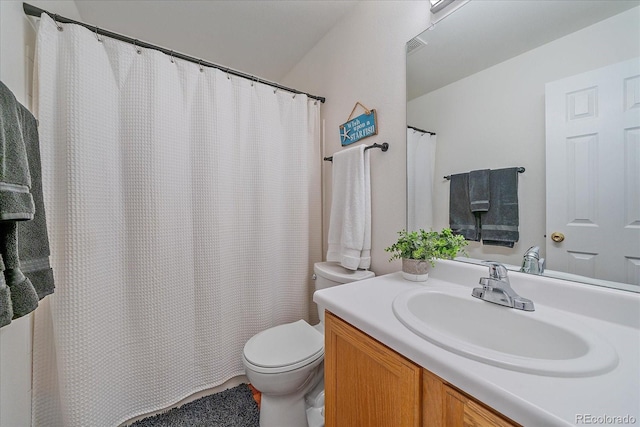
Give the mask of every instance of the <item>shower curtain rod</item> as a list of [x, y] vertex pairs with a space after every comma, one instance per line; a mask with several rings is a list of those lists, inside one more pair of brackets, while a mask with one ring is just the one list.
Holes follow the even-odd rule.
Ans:
[[93, 26], [58, 15], [24, 2], [23, 9], [26, 15], [40, 17], [42, 13], [46, 13], [57, 23], [74, 24], [82, 26], [97, 34], [135, 45], [139, 47], [156, 50], [171, 56], [173, 58], [177, 58], [204, 66], [221, 70], [229, 74], [267, 85], [275, 88], [296, 94], [303, 94], [312, 99], [325, 103], [326, 98], [309, 94], [295, 89], [290, 88], [235, 70], [167, 49], [116, 33]]
[[[380, 148], [382, 152], [386, 152], [389, 148], [389, 144], [387, 142], [383, 142], [385, 143], [379, 144], [375, 143], [371, 145], [364, 148], [365, 151], [369, 149], [376, 148]], [[329, 156], [331, 157], [324, 157], [323, 160], [326, 161], [333, 161], [333, 156]]]
[[436, 135], [436, 133], [434, 132], [424, 130], [411, 126], [407, 126], [407, 128], [420, 132], [427, 134], [434, 135]]

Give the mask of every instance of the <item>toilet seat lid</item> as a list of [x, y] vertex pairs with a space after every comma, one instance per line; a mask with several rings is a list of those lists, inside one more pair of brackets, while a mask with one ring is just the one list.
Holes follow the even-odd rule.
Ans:
[[303, 366], [315, 360], [324, 354], [324, 337], [320, 332], [303, 320], [281, 325], [260, 332], [247, 341], [244, 348], [244, 357], [250, 363], [258, 367], [267, 368], [278, 368], [291, 366], [293, 368]]

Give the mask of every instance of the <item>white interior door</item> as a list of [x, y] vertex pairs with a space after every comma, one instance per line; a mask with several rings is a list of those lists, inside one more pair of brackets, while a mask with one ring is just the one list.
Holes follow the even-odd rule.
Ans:
[[[547, 260], [547, 268], [595, 278], [640, 285], [640, 57], [546, 84], [546, 128]], [[554, 242], [551, 238], [553, 232], [564, 234], [564, 241]]]

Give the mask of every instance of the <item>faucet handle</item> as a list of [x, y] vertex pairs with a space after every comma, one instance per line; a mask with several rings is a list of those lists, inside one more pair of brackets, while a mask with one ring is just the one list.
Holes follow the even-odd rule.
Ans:
[[533, 258], [537, 260], [541, 257], [540, 256], [539, 254], [540, 250], [539, 246], [532, 246], [524, 253], [524, 258]]
[[505, 266], [500, 263], [493, 261], [482, 261], [482, 264], [489, 266], [489, 274], [490, 278], [495, 279], [502, 280], [507, 279], [508, 275], [508, 271]]

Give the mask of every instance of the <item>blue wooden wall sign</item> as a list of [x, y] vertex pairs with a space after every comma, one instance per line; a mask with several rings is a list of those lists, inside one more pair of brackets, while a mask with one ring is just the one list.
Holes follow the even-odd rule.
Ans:
[[377, 135], [378, 132], [376, 120], [376, 110], [368, 110], [365, 113], [346, 122], [339, 127], [341, 145], [344, 146], [348, 145], [370, 136]]

